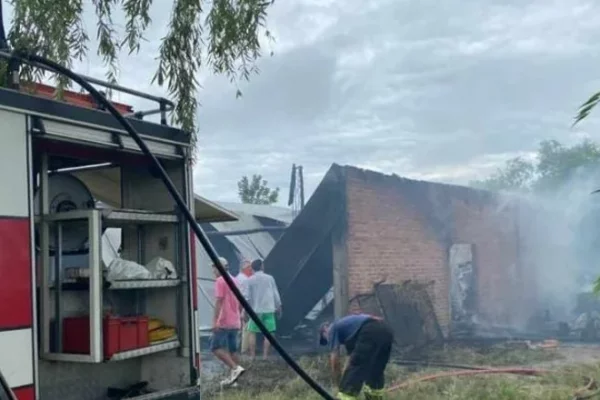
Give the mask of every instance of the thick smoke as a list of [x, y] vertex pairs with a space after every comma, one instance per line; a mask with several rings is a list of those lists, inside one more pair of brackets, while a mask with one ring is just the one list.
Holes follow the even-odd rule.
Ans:
[[549, 315], [554, 321], [568, 321], [573, 319], [578, 294], [590, 290], [594, 281], [600, 273], [600, 194], [590, 194], [595, 190], [600, 188], [600, 168], [580, 168], [574, 172], [565, 184], [554, 190], [539, 191], [534, 194], [523, 195], [506, 194], [506, 200], [518, 201], [518, 213], [520, 244], [520, 266], [527, 285], [529, 309]]

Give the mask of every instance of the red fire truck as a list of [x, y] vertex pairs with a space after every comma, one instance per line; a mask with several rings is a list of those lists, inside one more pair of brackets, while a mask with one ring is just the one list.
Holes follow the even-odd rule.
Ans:
[[[196, 325], [197, 307], [194, 242], [187, 224], [164, 186], [134, 142], [111, 115], [99, 108], [89, 96], [67, 91], [60, 101], [53, 97], [54, 88], [42, 85], [29, 85], [15, 88], [0, 88], [0, 372], [18, 400], [125, 399], [199, 399], [199, 349]], [[167, 100], [90, 79], [92, 83], [158, 103], [154, 109], [136, 113], [130, 106], [114, 103], [120, 112], [126, 115], [164, 167], [191, 209], [193, 202], [190, 137], [186, 132], [166, 124], [166, 114], [172, 106]], [[120, 249], [112, 249], [117, 256], [107, 257], [110, 244], [105, 237], [110, 233], [119, 235]], [[143, 119], [150, 114], [160, 115], [161, 123], [152, 123]]]

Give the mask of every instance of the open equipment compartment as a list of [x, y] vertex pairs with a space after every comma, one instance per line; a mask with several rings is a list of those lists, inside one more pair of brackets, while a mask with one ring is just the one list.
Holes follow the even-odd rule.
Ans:
[[[138, 358], [139, 381], [148, 381], [154, 390], [168, 390], [174, 387], [181, 388], [191, 384], [190, 367], [190, 323], [185, 321], [193, 318], [189, 296], [189, 238], [186, 223], [179, 216], [173, 202], [158, 180], [142, 165], [111, 160], [72, 160], [76, 152], [64, 151], [53, 145], [49, 151], [45, 151], [45, 141], [41, 139], [39, 149], [39, 199], [41, 212], [36, 217], [36, 226], [39, 238], [40, 264], [38, 270], [41, 276], [40, 297], [41, 359], [49, 361], [97, 363], [116, 362]], [[134, 261], [140, 268], [157, 257], [170, 261], [176, 272], [175, 278], [130, 278], [126, 276], [110, 281], [106, 278], [113, 264], [105, 265], [102, 255], [102, 235], [108, 228], [118, 228], [121, 234], [121, 251], [116, 260]], [[65, 175], [74, 179], [78, 168], [69, 165], [100, 161], [110, 166], [85, 169], [85, 177], [79, 179], [84, 186], [99, 176], [112, 176], [119, 180], [120, 194], [103, 193], [104, 197], [115, 199], [108, 203], [90, 199], [76, 203], [80, 198], [64, 189], [52, 187], [54, 177]], [[163, 159], [165, 167], [182, 192], [186, 191], [188, 159]], [[162, 340], [150, 341], [149, 321], [160, 321], [158, 329], [175, 331]], [[66, 259], [75, 256], [77, 278], [65, 279]], [[67, 235], [83, 235], [78, 249]], [[68, 166], [67, 172], [54, 171], [54, 165]], [[165, 373], [164, 363], [170, 363], [173, 374]], [[165, 353], [158, 357], [148, 357], [156, 353]], [[71, 248], [64, 249], [63, 245], [70, 242]], [[49, 193], [57, 193], [51, 199]]]
[[[0, 351], [9, 356], [0, 358], [0, 369], [7, 372], [7, 382], [19, 399], [65, 399], [103, 398], [137, 384], [137, 399], [199, 399], [199, 349], [195, 322], [197, 310], [195, 262], [190, 230], [160, 179], [153, 175], [139, 149], [111, 116], [79, 96], [77, 105], [69, 104], [72, 92], [61, 101], [17, 90], [0, 88], [0, 132], [4, 140], [0, 152], [0, 181], [5, 189], [0, 209], [0, 273], [13, 279], [0, 284], [5, 302], [0, 305]], [[192, 209], [193, 201], [190, 138], [185, 132], [166, 125], [166, 108], [161, 99], [141, 94], [144, 98], [159, 102], [159, 109], [133, 114], [130, 106], [120, 107], [144, 138]], [[107, 269], [111, 264], [107, 252], [143, 267], [160, 256], [161, 265], [173, 266], [158, 278], [150, 273], [134, 279], [108, 279]], [[161, 113], [161, 125], [135, 119], [151, 113]], [[106, 236], [119, 237], [121, 249], [110, 249]]]

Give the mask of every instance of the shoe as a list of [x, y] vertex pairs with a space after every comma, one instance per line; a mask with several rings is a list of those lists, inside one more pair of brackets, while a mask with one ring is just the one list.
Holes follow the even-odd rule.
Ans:
[[383, 400], [384, 398], [384, 390], [382, 389], [374, 389], [369, 386], [370, 385], [365, 385], [363, 389], [364, 389], [364, 393], [365, 397], [366, 400]]
[[232, 383], [230, 383], [230, 379], [229, 377], [220, 381], [220, 385], [221, 389], [224, 387], [228, 386]]
[[222, 380], [220, 383], [221, 388], [225, 387], [238, 388], [239, 386], [240, 385], [236, 382], [235, 382], [231, 384], [230, 382], [230, 378], [229, 378]]
[[246, 372], [246, 370], [242, 367], [238, 365], [238, 366], [231, 371], [231, 374], [229, 379], [229, 383], [230, 385], [236, 383], [239, 378], [240, 378], [242, 374]]

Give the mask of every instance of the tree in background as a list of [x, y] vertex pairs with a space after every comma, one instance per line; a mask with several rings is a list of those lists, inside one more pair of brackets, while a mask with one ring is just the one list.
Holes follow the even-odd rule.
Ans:
[[491, 176], [484, 180], [471, 182], [471, 186], [494, 191], [503, 190], [519, 191], [528, 189], [535, 172], [535, 167], [531, 162], [524, 160], [520, 157], [516, 157], [506, 162], [504, 168], [499, 169]]
[[541, 142], [534, 161], [528, 161], [518, 157], [507, 161], [504, 167], [499, 169], [491, 176], [484, 180], [471, 182], [472, 186], [489, 190], [534, 191], [543, 191], [550, 190], [561, 187], [577, 169], [597, 166], [600, 161], [600, 147], [596, 143], [586, 139], [580, 143], [567, 148], [554, 139]]
[[262, 175], [254, 174], [250, 180], [247, 176], [243, 176], [238, 183], [238, 193], [240, 198], [243, 203], [252, 204], [259, 204], [268, 205], [276, 203], [278, 200], [279, 192], [280, 188], [272, 189], [268, 188], [268, 182], [262, 178]]
[[[8, 0], [13, 7], [13, 16], [8, 38], [13, 49], [27, 49], [70, 68], [75, 60], [83, 60], [88, 56], [89, 35], [83, 20], [84, 7], [91, 4], [96, 14], [98, 46], [96, 50], [107, 68], [108, 81], [116, 81], [118, 76], [118, 55], [123, 48], [131, 54], [139, 52], [147, 29], [151, 24], [150, 9], [153, 5], [168, 3], [173, 5], [167, 31], [161, 42], [157, 58], [157, 68], [152, 82], [167, 88], [176, 105], [172, 118], [172, 122], [191, 134], [194, 144], [196, 140], [196, 126], [198, 74], [201, 67], [212, 73], [226, 75], [234, 84], [241, 79], [247, 80], [252, 73], [259, 72], [255, 63], [261, 54], [260, 37], [272, 38], [265, 26], [267, 11], [273, 0], [173, 0], [169, 2], [146, 0], [94, 0], [90, 2], [82, 0]], [[21, 70], [22, 78], [29, 81], [42, 79], [43, 74], [41, 70], [25, 66]], [[68, 80], [61, 76], [55, 76], [59, 92], [70, 85]], [[125, 26], [117, 26], [112, 18], [118, 11], [125, 15]]]

